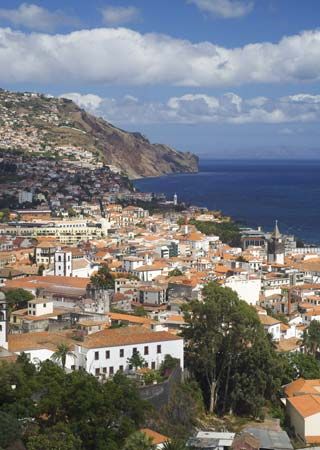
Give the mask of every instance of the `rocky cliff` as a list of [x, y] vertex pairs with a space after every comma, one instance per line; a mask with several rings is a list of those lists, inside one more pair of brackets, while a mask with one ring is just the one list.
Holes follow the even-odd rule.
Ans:
[[198, 159], [194, 154], [177, 151], [165, 145], [151, 143], [140, 133], [127, 132], [114, 126], [103, 119], [96, 117], [77, 106], [72, 100], [50, 97], [38, 94], [22, 93], [15, 93], [2, 90], [0, 94], [0, 148], [20, 148], [26, 151], [51, 153], [59, 157], [59, 152], [67, 147], [86, 150], [90, 152], [99, 160], [116, 167], [132, 178], [151, 176], [157, 176], [170, 173], [189, 172], [196, 172], [198, 168]]

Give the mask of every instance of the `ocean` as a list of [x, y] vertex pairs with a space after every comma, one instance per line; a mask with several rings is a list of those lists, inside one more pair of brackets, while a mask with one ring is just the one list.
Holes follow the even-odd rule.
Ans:
[[134, 184], [140, 190], [146, 192], [164, 193], [170, 200], [176, 192], [179, 200], [191, 204], [219, 210], [245, 225], [255, 227], [261, 225], [266, 232], [274, 227], [274, 220], [278, 219], [280, 231], [294, 235], [311, 244], [320, 244], [320, 161], [296, 161], [218, 160], [201, 160], [198, 174], [181, 174], [135, 180]]

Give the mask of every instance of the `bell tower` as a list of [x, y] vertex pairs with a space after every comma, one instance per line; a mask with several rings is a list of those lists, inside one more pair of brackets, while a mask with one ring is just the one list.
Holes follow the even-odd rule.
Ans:
[[8, 349], [7, 327], [7, 304], [4, 293], [0, 291], [0, 347], [2, 347], [6, 349]]
[[282, 235], [279, 230], [278, 226], [278, 222], [276, 219], [275, 226], [275, 227], [270, 239], [268, 242], [268, 263], [275, 264], [284, 264], [285, 248], [285, 247]]

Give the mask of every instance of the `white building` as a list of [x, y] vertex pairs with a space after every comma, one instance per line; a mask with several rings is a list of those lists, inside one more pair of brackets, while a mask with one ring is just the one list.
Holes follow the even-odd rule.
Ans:
[[170, 355], [175, 358], [179, 359], [181, 368], [184, 368], [184, 354], [183, 339], [165, 331], [158, 332], [154, 332], [142, 327], [132, 327], [113, 329], [107, 329], [91, 335], [87, 336], [84, 341], [75, 345], [76, 364], [76, 368], [84, 368], [87, 372], [97, 376], [108, 377], [114, 374], [118, 371], [128, 372], [133, 369], [129, 365], [128, 360], [135, 352], [139, 352], [146, 362], [145, 366], [151, 369], [158, 369], [163, 361], [166, 355]]
[[307, 444], [317, 444], [320, 440], [320, 398], [319, 394], [307, 394], [305, 395], [298, 395], [290, 397], [286, 401], [286, 411], [291, 424], [294, 428], [296, 436]]
[[1, 292], [0, 293], [0, 347], [2, 347], [6, 349], [8, 349], [7, 330], [7, 304], [5, 299], [5, 295]]
[[281, 334], [281, 322], [278, 320], [266, 314], [259, 314], [259, 319], [263, 326], [265, 331], [271, 335], [273, 340], [278, 341], [280, 340]]
[[152, 281], [157, 277], [163, 274], [165, 267], [163, 264], [159, 263], [153, 263], [155, 264], [148, 265], [144, 265], [137, 268], [133, 273], [133, 274], [137, 276], [141, 281], [146, 282]]
[[36, 299], [30, 300], [28, 303], [28, 315], [38, 317], [43, 315], [52, 314], [53, 312], [53, 301], [51, 301], [45, 298], [38, 298]]
[[72, 252], [68, 252], [61, 250], [57, 250], [54, 256], [54, 275], [57, 276], [72, 276]]
[[259, 300], [261, 289], [261, 278], [254, 278], [247, 275], [240, 275], [238, 276], [231, 276], [226, 279], [225, 286], [230, 288], [237, 293], [240, 299], [251, 305], [255, 306]]
[[136, 269], [144, 264], [144, 259], [140, 257], [132, 256], [127, 256], [123, 258], [122, 265], [124, 271], [130, 273], [135, 271]]
[[18, 198], [19, 204], [28, 203], [26, 202], [32, 203], [33, 197], [33, 196], [32, 192], [24, 191], [20, 191], [18, 195]]

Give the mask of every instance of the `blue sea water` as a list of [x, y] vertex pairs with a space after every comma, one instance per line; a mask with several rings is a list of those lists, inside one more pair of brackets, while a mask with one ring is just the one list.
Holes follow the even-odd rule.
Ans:
[[281, 231], [295, 235], [309, 243], [320, 244], [320, 161], [264, 161], [204, 160], [200, 163], [199, 174], [181, 174], [135, 180], [135, 186], [140, 190], [146, 192], [161, 192], [166, 194], [169, 200], [176, 192], [179, 200], [195, 205], [221, 210], [226, 214], [231, 216], [245, 225], [252, 226], [260, 225], [266, 230], [273, 229], [274, 220], [278, 219]]

